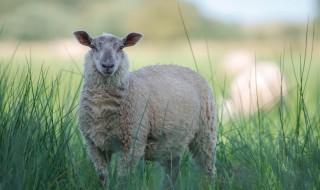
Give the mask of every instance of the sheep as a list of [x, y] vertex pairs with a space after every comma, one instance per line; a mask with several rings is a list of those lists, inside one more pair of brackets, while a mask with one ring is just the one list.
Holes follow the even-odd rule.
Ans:
[[247, 68], [251, 66], [252, 66], [255, 61], [255, 54], [252, 52], [248, 50], [244, 49], [237, 49], [239, 50], [234, 50], [230, 52], [227, 53], [224, 57], [222, 61], [223, 67], [225, 71], [226, 71], [228, 75], [234, 76]]
[[227, 119], [241, 115], [248, 115], [254, 113], [261, 108], [265, 109], [269, 109], [273, 105], [280, 100], [281, 96], [284, 96], [287, 92], [287, 84], [279, 68], [275, 63], [267, 61], [261, 61], [256, 63], [257, 64], [252, 63], [251, 66], [239, 73], [235, 78], [231, 84], [230, 91], [230, 99], [225, 102], [223, 114]]
[[80, 130], [86, 141], [89, 155], [94, 165], [100, 180], [108, 190], [109, 182], [109, 175], [106, 167], [112, 155], [117, 154], [117, 182], [120, 187], [125, 187], [128, 175], [141, 158], [159, 162], [164, 169], [164, 176], [162, 182], [162, 189], [173, 188], [178, 177], [182, 152], [188, 147], [199, 169], [203, 173], [205, 180], [213, 184], [215, 176], [215, 156], [217, 136], [216, 131], [214, 98], [210, 87], [205, 79], [197, 73], [185, 67], [169, 65], [149, 66], [129, 73], [129, 60], [123, 48], [135, 45], [143, 36], [134, 32], [129, 34], [122, 39], [110, 34], [103, 34], [94, 38], [84, 31], [77, 31], [73, 33], [79, 43], [85, 46], [89, 46], [91, 50], [86, 54], [84, 64], [84, 78], [78, 113], [78, 119]]

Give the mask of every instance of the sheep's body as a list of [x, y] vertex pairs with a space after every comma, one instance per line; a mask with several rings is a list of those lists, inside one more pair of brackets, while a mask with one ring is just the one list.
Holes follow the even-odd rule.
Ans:
[[86, 57], [85, 64], [85, 75], [79, 110], [79, 122], [81, 131], [88, 144], [88, 151], [100, 178], [108, 181], [108, 173], [105, 167], [114, 152], [118, 154], [117, 172], [119, 181], [124, 179], [131, 168], [137, 164], [138, 160], [142, 157], [148, 160], [159, 161], [165, 170], [166, 176], [163, 183], [163, 188], [167, 188], [174, 184], [178, 175], [180, 161], [182, 152], [189, 146], [191, 152], [196, 162], [207, 178], [213, 182], [215, 173], [215, 158], [216, 138], [215, 113], [213, 95], [207, 81], [197, 73], [186, 68], [177, 66], [150, 66], [131, 73], [128, 70], [128, 59], [123, 53], [123, 60], [115, 73], [109, 77], [105, 77], [98, 71], [91, 53], [89, 52]]
[[258, 62], [250, 67], [240, 72], [230, 85], [230, 99], [226, 101], [225, 108], [225, 114], [224, 114], [227, 118], [231, 117], [235, 117], [243, 115], [248, 115], [254, 113], [260, 109], [268, 109], [282, 98], [287, 92], [287, 85], [285, 79], [282, 74], [280, 68], [276, 64], [272, 62], [265, 62]]
[[[154, 66], [142, 69], [133, 73], [134, 77], [136, 78], [135, 82], [138, 82], [145, 87], [143, 92], [140, 92], [145, 95], [145, 100], [141, 102], [144, 107], [148, 101], [146, 113], [146, 127], [149, 132], [146, 144], [146, 149], [145, 154], [147, 159], [164, 161], [168, 160], [172, 157], [180, 156], [183, 150], [195, 139], [195, 141], [200, 140], [195, 138], [195, 133], [205, 133], [212, 142], [205, 142], [209, 145], [203, 144], [202, 147], [211, 146], [213, 142], [216, 138], [214, 128], [214, 117], [213, 96], [207, 82], [198, 74], [186, 68], [174, 66]], [[213, 146], [211, 152], [207, 150], [209, 155], [213, 154]], [[136, 93], [140, 89], [133, 89]], [[207, 168], [213, 170], [212, 166]]]

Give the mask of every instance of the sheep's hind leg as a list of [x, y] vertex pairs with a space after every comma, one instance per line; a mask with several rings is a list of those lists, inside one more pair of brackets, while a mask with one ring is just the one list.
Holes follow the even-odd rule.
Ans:
[[212, 186], [214, 182], [216, 169], [215, 166], [215, 147], [216, 147], [214, 134], [213, 135], [209, 133], [200, 132], [198, 133], [197, 133], [194, 139], [189, 145], [189, 149], [196, 164], [204, 176], [205, 177], [200, 180], [202, 181], [204, 186]]
[[176, 183], [179, 173], [181, 160], [181, 156], [178, 156], [171, 159], [164, 161], [160, 162], [161, 165], [164, 169], [164, 173], [162, 185], [162, 189], [166, 190], [171, 189], [175, 189], [176, 185], [177, 185]]

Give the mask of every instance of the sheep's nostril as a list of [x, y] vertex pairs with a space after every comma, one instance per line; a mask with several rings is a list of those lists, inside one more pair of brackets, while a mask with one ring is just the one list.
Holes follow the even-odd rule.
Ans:
[[110, 69], [114, 67], [114, 64], [110, 64], [112, 65], [108, 65], [107, 68]]
[[109, 64], [111, 65], [106, 64], [102, 64], [102, 67], [105, 68], [110, 69], [114, 67], [114, 64]]

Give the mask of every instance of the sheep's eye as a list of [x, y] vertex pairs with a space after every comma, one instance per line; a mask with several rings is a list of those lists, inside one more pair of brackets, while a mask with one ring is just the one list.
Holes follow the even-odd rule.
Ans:
[[123, 45], [118, 48], [118, 52], [122, 50], [124, 47]]
[[90, 44], [89, 48], [90, 47], [92, 49], [96, 49], [96, 46], [94, 44]]

